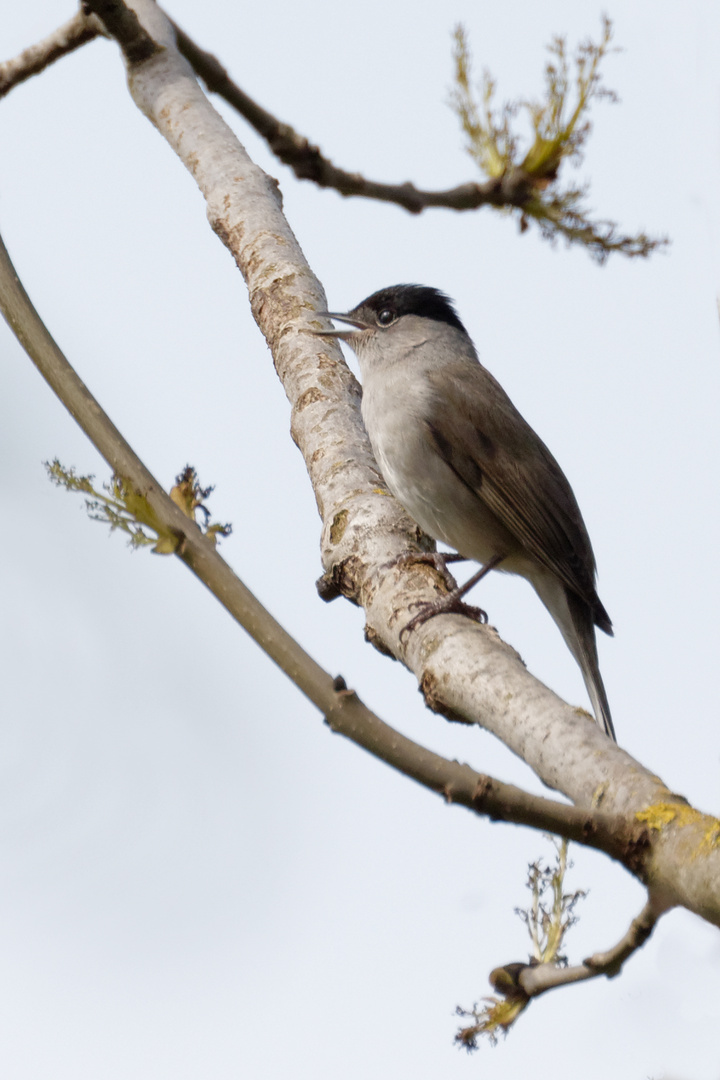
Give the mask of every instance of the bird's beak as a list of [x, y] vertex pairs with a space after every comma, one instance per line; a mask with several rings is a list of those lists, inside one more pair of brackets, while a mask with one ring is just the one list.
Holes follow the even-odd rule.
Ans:
[[[361, 330], [369, 328], [367, 324], [347, 314], [334, 313], [322, 311], [319, 311], [314, 314], [318, 317], [331, 319], [346, 323], [355, 328]], [[330, 337], [341, 340], [346, 341], [354, 334], [355, 330], [341, 330], [334, 329], [330, 330], [312, 330], [311, 332], [316, 336]]]

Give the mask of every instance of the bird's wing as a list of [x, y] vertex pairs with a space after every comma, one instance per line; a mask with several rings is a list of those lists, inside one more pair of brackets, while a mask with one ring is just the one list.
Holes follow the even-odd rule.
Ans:
[[429, 435], [442, 457], [457, 475], [498, 518], [532, 556], [558, 576], [565, 585], [589, 604], [599, 625], [610, 632], [610, 621], [598, 598], [594, 583], [595, 563], [589, 537], [571, 487], [553, 456], [518, 412], [495, 379], [480, 364], [430, 371], [431, 398], [427, 418]]

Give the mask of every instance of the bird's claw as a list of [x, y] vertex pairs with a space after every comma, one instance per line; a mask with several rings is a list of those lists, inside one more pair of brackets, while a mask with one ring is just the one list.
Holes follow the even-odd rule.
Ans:
[[486, 624], [488, 620], [487, 614], [483, 609], [466, 604], [456, 593], [435, 601], [421, 601], [413, 603], [411, 607], [420, 609], [416, 615], [407, 623], [400, 633], [401, 643], [407, 635], [430, 619], [440, 614], [461, 614], [481, 624]]
[[447, 554], [435, 551], [436, 552], [407, 552], [397, 556], [383, 565], [382, 569], [410, 566], [419, 563], [432, 566], [441, 576], [446, 587], [451, 592], [455, 592], [457, 587], [456, 581], [449, 572], [447, 568], [447, 562], [465, 561], [464, 556], [453, 554]]

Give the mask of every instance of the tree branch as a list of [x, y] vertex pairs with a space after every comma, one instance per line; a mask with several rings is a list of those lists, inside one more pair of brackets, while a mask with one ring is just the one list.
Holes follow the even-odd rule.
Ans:
[[42, 41], [26, 49], [16, 57], [0, 64], [0, 98], [8, 93], [11, 89], [42, 71], [51, 64], [103, 33], [102, 27], [97, 19], [79, 11], [75, 16]]
[[344, 196], [359, 196], [395, 204], [417, 215], [429, 207], [442, 207], [460, 211], [475, 209], [485, 206], [523, 206], [533, 191], [532, 179], [520, 169], [512, 169], [506, 174], [483, 183], [469, 182], [446, 190], [432, 191], [418, 189], [410, 182], [397, 185], [368, 180], [359, 173], [350, 173], [336, 166], [313, 144], [290, 125], [278, 119], [258, 104], [237, 85], [217, 58], [197, 45], [172, 19], [178, 47], [209, 91], [218, 94], [241, 115], [268, 144], [273, 153], [302, 180], [310, 180], [321, 187], [332, 188]]
[[[309, 180], [321, 187], [331, 188], [346, 196], [359, 196], [396, 204], [414, 214], [431, 207], [471, 210], [486, 206], [523, 206], [533, 191], [528, 176], [518, 169], [484, 183], [469, 182], [444, 191], [428, 191], [416, 188], [411, 182], [399, 185], [387, 184], [367, 179], [358, 173], [350, 173], [336, 166], [322, 154], [319, 148], [259, 105], [236, 84], [216, 57], [199, 46], [173, 21], [169, 20], [175, 32], [178, 47], [209, 90], [223, 98], [265, 139], [272, 152], [302, 180]], [[42, 42], [23, 51], [19, 56], [0, 65], [0, 97], [17, 85], [87, 42], [104, 33], [99, 18], [79, 13]], [[143, 60], [143, 50], [152, 50], [137, 21], [123, 19], [121, 9], [111, 0], [91, 5], [121, 46], [126, 47], [131, 43], [139, 51], [135, 59]]]
[[[522, 211], [521, 226], [527, 226], [528, 218], [536, 221], [544, 237], [552, 242], [559, 234], [569, 243], [581, 243], [601, 264], [613, 251], [632, 257], [645, 257], [668, 244], [666, 238], [652, 238], [642, 233], [632, 237], [619, 234], [611, 221], [590, 222], [582, 205], [585, 190], [563, 191], [552, 195], [544, 191], [556, 178], [563, 156], [578, 156], [579, 148], [590, 130], [589, 125], [573, 129], [591, 96], [611, 96], [607, 91], [597, 89], [597, 67], [610, 42], [611, 22], [604, 18], [604, 42], [596, 49], [592, 73], [587, 74], [584, 95], [578, 103], [573, 117], [553, 141], [535, 131], [546, 157], [550, 148], [555, 156], [541, 168], [542, 153], [535, 145], [523, 161], [514, 162], [509, 154], [498, 170], [485, 170], [491, 177], [482, 183], [470, 182], [440, 191], [429, 191], [416, 188], [411, 182], [395, 185], [369, 180], [358, 173], [349, 173], [337, 167], [313, 143], [259, 105], [234, 83], [218, 59], [198, 46], [177, 24], [173, 22], [178, 48], [210, 91], [218, 94], [240, 113], [267, 142], [272, 152], [302, 180], [310, 180], [320, 186], [334, 189], [344, 196], [358, 196], [391, 203], [417, 214], [428, 208], [441, 207], [459, 211], [474, 210], [485, 206], [511, 208]], [[548, 88], [549, 99], [545, 111], [536, 105], [534, 112], [536, 128], [544, 115], [558, 105]], [[471, 94], [466, 81], [465, 95]], [[564, 62], [564, 44], [560, 51]]]
[[455, 1037], [456, 1041], [470, 1051], [477, 1048], [479, 1036], [486, 1036], [495, 1041], [498, 1029], [508, 1031], [532, 1000], [551, 990], [602, 976], [612, 978], [618, 975], [627, 959], [645, 944], [662, 912], [656, 911], [649, 900], [639, 916], [633, 920], [628, 930], [621, 940], [608, 951], [595, 954], [579, 965], [563, 967], [555, 963], [533, 963], [513, 962], [492, 970], [489, 981], [499, 997], [486, 998], [484, 1007], [477, 1004], [470, 1010], [458, 1008], [457, 1015], [474, 1017], [475, 1023], [462, 1028]]
[[548, 787], [562, 791], [582, 810], [622, 818], [628, 830], [645, 825], [648, 848], [639, 854], [635, 872], [648, 884], [656, 911], [678, 903], [720, 925], [720, 822], [692, 808], [622, 750], [609, 743], [588, 715], [567, 705], [534, 678], [491, 628], [478, 626], [457, 615], [436, 617], [402, 642], [399, 637], [414, 602], [429, 599], [446, 586], [429, 566], [387, 569], [388, 560], [408, 549], [421, 549], [426, 542], [395, 501], [384, 490], [359, 415], [358, 387], [336, 346], [321, 342], [306, 331], [320, 325], [313, 312], [326, 309], [326, 300], [282, 214], [276, 185], [255, 165], [200, 90], [190, 68], [176, 50], [171, 29], [155, 4], [134, 0], [145, 30], [162, 47], [141, 64], [129, 60], [128, 81], [133, 98], [191, 172], [206, 200], [210, 224], [230, 250], [247, 282], [253, 314], [272, 350], [275, 365], [292, 405], [292, 433], [305, 458], [323, 520], [323, 560], [332, 585], [365, 609], [370, 641], [403, 661], [416, 674], [429, 707], [453, 719], [482, 724], [524, 759]]
[[642, 874], [642, 853], [646, 847], [647, 829], [640, 825], [626, 828], [624, 822], [602, 813], [592, 814], [500, 782], [458, 762], [445, 759], [398, 733], [367, 708], [340, 677], [333, 678], [311, 658], [249, 591], [193, 521], [159, 485], [78, 376], [50, 334], [23, 288], [0, 236], [0, 309], [38, 370], [116, 474], [148, 504], [153, 520], [145, 525], [175, 536], [174, 553], [192, 570], [234, 618], [324, 715], [330, 728], [442, 797], [483, 817], [555, 832], [612, 856], [637, 874]]
[[155, 39], [145, 28], [132, 7], [121, 0], [95, 0], [85, 3], [86, 10], [94, 12], [101, 21], [110, 36], [114, 38], [120, 46], [129, 65], [142, 63], [163, 50], [164, 45]]
[[593, 954], [580, 965], [561, 967], [552, 964], [526, 965], [518, 975], [517, 980], [519, 985], [529, 998], [537, 997], [551, 989], [600, 976], [612, 978], [618, 975], [627, 959], [643, 946], [652, 933], [659, 915], [653, 907], [652, 903], [648, 901], [640, 914], [631, 923], [626, 933], [618, 943], [607, 951]]
[[[612, 222], [589, 223], [575, 205], [582, 192], [572, 192], [572, 210], [568, 210], [563, 199], [545, 200], [538, 186], [538, 177], [520, 164], [507, 163], [500, 173], [483, 182], [468, 182], [449, 189], [430, 191], [417, 188], [412, 182], [388, 185], [336, 167], [313, 143], [259, 105], [234, 82], [216, 57], [198, 46], [174, 21], [168, 20], [175, 33], [177, 46], [209, 90], [221, 96], [265, 139], [272, 152], [302, 180], [309, 180], [321, 187], [332, 189], [346, 197], [355, 196], [391, 203], [417, 215], [427, 208], [443, 208], [464, 211], [487, 207], [521, 209], [525, 226], [529, 218], [535, 220], [544, 236], [552, 241], [558, 232], [570, 243], [579, 243], [601, 262], [613, 251], [630, 256], [646, 256], [667, 243], [666, 239], [653, 239], [641, 234], [637, 237], [617, 236]], [[44, 42], [0, 66], [0, 95], [57, 59], [102, 32], [93, 21], [80, 14]], [[86, 7], [94, 9], [121, 46], [130, 62], [139, 62], [151, 56], [156, 44], [144, 32], [132, 13], [126, 14], [120, 0], [101, 0]], [[546, 187], [546, 176], [542, 176], [541, 187]]]

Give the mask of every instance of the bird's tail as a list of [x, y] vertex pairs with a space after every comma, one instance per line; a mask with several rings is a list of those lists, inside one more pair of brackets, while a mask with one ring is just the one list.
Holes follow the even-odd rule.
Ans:
[[[579, 665], [593, 708], [596, 721], [613, 741], [617, 741], [607, 697], [599, 667], [595, 634], [595, 617], [589, 604], [584, 600], [568, 590], [552, 575], [543, 575], [542, 579], [533, 579], [533, 585], [558, 626], [571, 652]], [[605, 614], [608, 629], [611, 633], [611, 623]]]
[[617, 742], [607, 696], [599, 667], [593, 614], [587, 604], [573, 594], [568, 594], [567, 599], [574, 626], [574, 643], [564, 634], [568, 646], [579, 664], [587, 690], [591, 700], [596, 719], [605, 732], [613, 741]]

